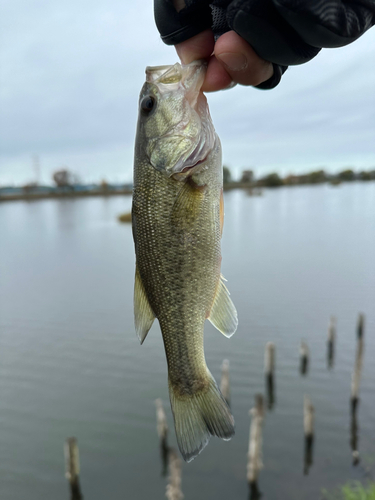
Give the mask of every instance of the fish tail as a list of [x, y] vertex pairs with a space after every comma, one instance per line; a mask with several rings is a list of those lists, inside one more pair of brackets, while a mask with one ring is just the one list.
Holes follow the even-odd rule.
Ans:
[[185, 461], [189, 462], [195, 458], [206, 446], [211, 435], [217, 436], [225, 440], [229, 440], [234, 434], [234, 420], [229, 408], [210, 372], [208, 370], [208, 383], [206, 388], [191, 394], [180, 395], [169, 379], [169, 390], [171, 405], [174, 417], [176, 436], [180, 451]]

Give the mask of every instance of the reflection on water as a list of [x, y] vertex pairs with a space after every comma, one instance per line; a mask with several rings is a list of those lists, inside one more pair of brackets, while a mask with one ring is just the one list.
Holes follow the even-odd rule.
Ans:
[[308, 475], [310, 467], [312, 466], [313, 462], [313, 451], [314, 439], [314, 435], [310, 434], [312, 435], [309, 435], [305, 436], [304, 443], [304, 475]]
[[327, 347], [327, 365], [328, 369], [332, 369], [334, 364], [334, 351], [336, 335], [336, 318], [333, 316], [331, 316], [328, 330]]
[[305, 436], [304, 445], [304, 473], [306, 476], [309, 472], [309, 470], [313, 463], [313, 455], [314, 435], [314, 431], [315, 409], [311, 402], [310, 398], [305, 395], [304, 398], [304, 432]]
[[360, 459], [359, 450], [358, 452], [359, 446], [359, 437], [358, 439], [359, 431], [357, 419], [357, 412], [359, 400], [357, 399], [351, 401], [351, 414], [350, 437], [350, 444], [352, 452], [353, 462], [354, 467], [359, 464]]
[[265, 367], [266, 389], [266, 394], [267, 408], [271, 411], [275, 403], [275, 350], [276, 350], [274, 342], [267, 342], [265, 349]]
[[328, 369], [332, 369], [334, 365], [334, 341], [330, 340], [327, 343], [327, 365]]
[[254, 483], [250, 483], [249, 488], [249, 500], [261, 500], [259, 499], [263, 496], [262, 495], [261, 491], [260, 491], [257, 483], [255, 481]]
[[[239, 315], [239, 329], [229, 341], [206, 323], [205, 350], [208, 366], [218, 382], [223, 358], [230, 360], [230, 395], [237, 433], [229, 443], [214, 438], [196, 460], [182, 467], [184, 497], [199, 500], [249, 497], [246, 469], [249, 423], [248, 410], [256, 393], [265, 392], [267, 410], [263, 430], [263, 467], [258, 480], [263, 499], [316, 500], [322, 488], [333, 488], [347, 480], [361, 478], [361, 467], [352, 467], [352, 452], [374, 456], [375, 399], [374, 394], [375, 364], [371, 362], [375, 354], [374, 315], [375, 291], [375, 183], [351, 183], [336, 188], [316, 186], [264, 191], [262, 197], [250, 197], [241, 191], [225, 193], [225, 221], [223, 239], [223, 272]], [[92, 199], [5, 203], [0, 205], [0, 408], [1, 430], [0, 464], [0, 500], [52, 498], [62, 500], [68, 498], [61, 448], [66, 436], [76, 435], [80, 444], [83, 495], [93, 500], [110, 497], [114, 500], [133, 498], [140, 500], [165, 497], [166, 478], [161, 476], [159, 440], [155, 428], [155, 398], [168, 402], [166, 361], [160, 331], [156, 323], [140, 347], [133, 328], [134, 252], [130, 226], [117, 224], [116, 216], [130, 209], [130, 198]], [[356, 349], [356, 321], [359, 310], [367, 315], [360, 390], [361, 403], [348, 421], [348, 402], [351, 397], [351, 379]], [[301, 437], [303, 433], [303, 411], [301, 402], [305, 393], [310, 395], [316, 409], [313, 465], [304, 476], [301, 464]], [[264, 347], [269, 340], [278, 348], [272, 389], [277, 385], [277, 405], [264, 378]], [[334, 365], [327, 369], [327, 321], [333, 313], [337, 318], [337, 336], [334, 352]], [[300, 339], [304, 338], [309, 348], [309, 368], [306, 376], [298, 376]], [[166, 402], [164, 407], [170, 427], [167, 446], [176, 447], [171, 410]]]
[[307, 345], [305, 342], [301, 342], [300, 353], [300, 374], [304, 376], [306, 376], [308, 371], [309, 361], [309, 350]]

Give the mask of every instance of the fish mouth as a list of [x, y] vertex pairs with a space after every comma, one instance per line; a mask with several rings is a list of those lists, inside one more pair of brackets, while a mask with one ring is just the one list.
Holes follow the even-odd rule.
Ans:
[[207, 67], [207, 61], [203, 60], [197, 60], [185, 65], [184, 64], [176, 63], [173, 65], [165, 65], [150, 67], [151, 66], [146, 67], [146, 81], [158, 85], [159, 89], [162, 92], [169, 91], [174, 88], [178, 88], [181, 84], [187, 92], [195, 93], [199, 91], [203, 83]]

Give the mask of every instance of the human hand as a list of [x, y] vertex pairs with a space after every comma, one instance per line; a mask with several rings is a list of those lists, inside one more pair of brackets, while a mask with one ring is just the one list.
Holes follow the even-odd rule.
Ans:
[[236, 83], [243, 85], [256, 86], [266, 81], [272, 77], [274, 71], [272, 63], [266, 61], [259, 57], [248, 43], [236, 33], [232, 31], [227, 32], [218, 38], [215, 44], [213, 32], [209, 29], [202, 32], [185, 41], [178, 44], [175, 47], [182, 62], [186, 64], [198, 59], [207, 59], [208, 65], [206, 76], [202, 87], [202, 91], [209, 92], [225, 89]]
[[[208, 69], [203, 89], [209, 91], [227, 88], [233, 82], [265, 89], [274, 88], [280, 81], [283, 73], [289, 65], [297, 65], [306, 63], [316, 56], [323, 47], [330, 48], [345, 46], [358, 38], [375, 23], [375, 0], [329, 0], [328, 5], [320, 0], [188, 0], [154, 0], [155, 16], [156, 24], [164, 42], [170, 45], [175, 45], [182, 61], [186, 63], [199, 58], [208, 59]], [[215, 43], [213, 33], [219, 37]]]

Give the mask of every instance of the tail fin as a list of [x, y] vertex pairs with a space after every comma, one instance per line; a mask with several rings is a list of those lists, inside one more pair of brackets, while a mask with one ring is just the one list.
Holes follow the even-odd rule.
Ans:
[[208, 370], [209, 384], [208, 388], [200, 391], [192, 395], [186, 395], [180, 396], [174, 390], [173, 385], [169, 381], [169, 389], [171, 405], [174, 417], [176, 436], [180, 451], [185, 461], [189, 462], [195, 458], [206, 446], [211, 435], [217, 436], [225, 440], [229, 440], [234, 434], [234, 420], [229, 408], [222, 395], [214, 379]]

